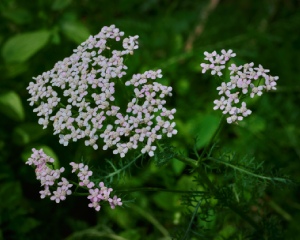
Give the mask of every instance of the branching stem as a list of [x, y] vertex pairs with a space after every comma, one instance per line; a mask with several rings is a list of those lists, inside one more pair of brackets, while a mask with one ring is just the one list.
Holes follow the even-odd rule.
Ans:
[[142, 154], [139, 155], [130, 162], [121, 168], [115, 171], [104, 177], [105, 178], [111, 178], [116, 175], [123, 171], [132, 165], [136, 160], [142, 156]]
[[209, 160], [211, 160], [217, 162], [232, 168], [238, 171], [245, 173], [254, 177], [256, 177], [265, 180], [273, 181], [277, 181], [281, 182], [286, 183], [286, 179], [277, 177], [270, 177], [257, 174], [240, 167], [234, 165], [227, 162], [223, 161], [210, 157], [206, 158]]
[[195, 160], [188, 157], [183, 156], [179, 155], [176, 155], [175, 158], [184, 163], [194, 168], [195, 170], [198, 166], [198, 162]]
[[212, 144], [212, 143], [216, 141], [215, 140], [223, 127], [225, 121], [224, 120], [224, 116], [223, 114], [219, 122], [219, 124], [217, 129], [214, 133], [214, 134], [211, 138], [208, 144], [206, 145], [201, 154], [200, 157], [198, 157], [197, 161], [200, 162], [204, 157], [204, 156], [206, 153], [208, 149]]
[[160, 188], [149, 187], [145, 188], [136, 188], [126, 189], [118, 190], [116, 189], [113, 191], [118, 192], [122, 192], [126, 193], [133, 192], [157, 192], [155, 191], [166, 192], [178, 193], [189, 194], [206, 194], [209, 192], [203, 191], [192, 191], [178, 190], [166, 189]]
[[[206, 172], [198, 162], [199, 161], [186, 157], [177, 155], [176, 158], [177, 159], [191, 166], [196, 170], [198, 171], [199, 175], [203, 181], [206, 186], [206, 188], [212, 195], [217, 196], [218, 194], [218, 190], [208, 177]], [[260, 230], [260, 227], [247, 215], [235, 205], [228, 203], [227, 206], [228, 207], [246, 221], [254, 228], [258, 231]]]

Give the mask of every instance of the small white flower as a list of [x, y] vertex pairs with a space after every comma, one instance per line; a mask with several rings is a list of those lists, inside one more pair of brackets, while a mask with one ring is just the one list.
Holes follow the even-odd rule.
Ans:
[[215, 100], [214, 103], [215, 105], [213, 109], [216, 110], [218, 109], [223, 110], [225, 107], [227, 103], [227, 101], [223, 95], [220, 100]]
[[221, 76], [222, 74], [222, 72], [221, 72], [223, 68], [224, 70], [225, 66], [221, 65], [219, 66], [210, 67], [212, 68], [211, 74], [213, 75], [218, 74], [216, 75]]
[[251, 63], [247, 63], [243, 65], [243, 72], [245, 73], [253, 71], [253, 68], [254, 64], [252, 61]]
[[215, 57], [217, 53], [215, 52], [217, 51], [215, 51], [211, 53], [209, 53], [205, 51], [204, 54], [206, 57], [203, 59], [211, 61], [213, 60], [213, 57]]
[[208, 70], [210, 69], [210, 65], [205, 63], [201, 63], [200, 65], [202, 68], [202, 73], [204, 73]]
[[223, 83], [222, 81], [221, 86], [217, 87], [218, 92], [219, 90], [219, 95], [224, 94], [224, 93], [229, 94], [229, 90], [228, 86], [224, 81]]
[[162, 131], [164, 132], [162, 133], [167, 133], [167, 137], [172, 137], [172, 135], [176, 135], [177, 134], [177, 130], [175, 129], [174, 128], [176, 124], [175, 123], [175, 122], [170, 123], [169, 121], [166, 121], [163, 127], [164, 127]]
[[221, 50], [222, 55], [223, 53], [222, 57], [223, 56], [225, 61], [227, 61], [231, 58], [236, 56], [236, 54], [232, 52], [234, 51], [230, 49], [226, 52], [227, 51], [223, 49], [224, 50]]
[[252, 113], [252, 111], [246, 108], [246, 103], [245, 102], [241, 102], [243, 103], [240, 105], [242, 105], [239, 110], [239, 114], [240, 113], [245, 117], [246, 117]]
[[260, 96], [262, 95], [262, 91], [264, 87], [262, 86], [257, 86], [257, 88], [254, 84], [250, 84], [251, 90], [252, 90], [250, 94], [251, 99], [252, 98], [256, 95]]
[[238, 72], [242, 67], [243, 66], [236, 66], [235, 64], [231, 64], [231, 65], [228, 69], [231, 71], [230, 74], [231, 75]]
[[267, 74], [265, 73], [267, 73], [271, 70], [267, 69], [264, 69], [262, 65], [261, 66], [260, 63], [258, 68], [254, 68], [257, 72], [258, 76], [263, 76]]
[[141, 151], [143, 154], [147, 152], [151, 158], [152, 157], [154, 156], [154, 151], [156, 150], [156, 146], [152, 146], [147, 144], [144, 148], [143, 147]]

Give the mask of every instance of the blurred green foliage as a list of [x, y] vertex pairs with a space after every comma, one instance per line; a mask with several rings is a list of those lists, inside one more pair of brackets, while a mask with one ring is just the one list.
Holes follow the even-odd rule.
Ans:
[[[65, 166], [72, 161], [78, 161], [83, 157], [99, 168], [103, 167], [105, 158], [110, 157], [110, 152], [88, 150], [80, 143], [72, 144], [66, 148], [59, 145], [57, 136], [37, 125], [37, 118], [26, 100], [29, 97], [26, 88], [33, 77], [51, 69], [57, 61], [69, 56], [74, 48], [91, 34], [97, 34], [103, 26], [114, 24], [128, 35], [139, 35], [140, 48], [128, 60], [127, 76], [144, 70], [162, 68], [164, 77], [161, 83], [173, 86], [174, 95], [170, 101], [177, 110], [176, 117], [178, 134], [171, 143], [184, 153], [188, 153], [195, 143], [199, 153], [209, 140], [217, 125], [220, 114], [212, 110], [214, 100], [217, 96], [216, 88], [219, 83], [207, 75], [202, 75], [199, 64], [203, 61], [203, 52], [231, 48], [238, 54], [234, 61], [238, 63], [253, 62], [271, 70], [272, 75], [279, 76], [278, 91], [266, 94], [250, 103], [254, 113], [238, 125], [227, 125], [222, 133], [220, 145], [228, 149], [233, 149], [241, 154], [252, 155], [268, 169], [280, 169], [299, 182], [300, 156], [300, 130], [299, 125], [300, 77], [300, 3], [296, 0], [270, 0], [254, 1], [238, 0], [210, 1], [148, 0], [144, 1], [132, 0], [107, 1], [43, 0], [26, 1], [16, 0], [0, 0], [0, 127], [0, 239], [156, 239], [162, 239], [172, 233], [184, 217], [179, 194], [164, 192], [140, 192], [124, 195], [124, 199], [135, 199], [123, 208], [113, 210], [104, 208], [98, 213], [87, 207], [87, 199], [70, 196], [65, 202], [57, 204], [48, 200], [41, 200], [39, 196], [39, 186], [32, 169], [24, 164], [32, 147], [45, 146], [51, 156], [55, 156], [57, 164]], [[249, 210], [252, 216], [277, 216], [285, 233], [284, 239], [300, 239], [299, 187], [278, 189], [271, 185], [264, 189], [263, 197]], [[193, 178], [181, 162], [173, 161], [162, 167], [158, 167], [152, 162], [145, 161], [131, 168], [131, 176], [119, 182], [118, 189], [144, 186], [184, 190], [199, 188], [193, 185]], [[210, 239], [240, 239], [238, 226], [232, 225], [232, 217], [224, 217], [221, 222], [213, 216], [210, 225], [214, 225], [217, 234]], [[212, 172], [211, 177], [217, 181], [217, 173]]]

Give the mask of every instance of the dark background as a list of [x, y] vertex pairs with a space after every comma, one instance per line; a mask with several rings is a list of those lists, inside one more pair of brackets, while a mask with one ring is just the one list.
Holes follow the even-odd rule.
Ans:
[[[276, 169], [295, 180], [299, 181], [300, 157], [299, 126], [300, 78], [300, 3], [296, 0], [271, 0], [251, 1], [215, 0], [207, 1], [151, 0], [141, 1], [135, 0], [105, 1], [83, 0], [37, 0], [33, 1], [11, 0], [0, 0], [0, 184], [0, 239], [82, 239], [146, 239], [162, 239], [172, 233], [181, 216], [180, 195], [160, 192], [151, 193], [141, 192], [124, 195], [124, 199], [134, 199], [134, 203], [129, 203], [123, 208], [112, 210], [107, 206], [98, 213], [87, 207], [88, 200], [71, 196], [64, 202], [59, 204], [39, 198], [40, 187], [31, 168], [24, 164], [30, 153], [30, 148], [42, 146], [58, 160], [61, 166], [67, 166], [70, 161], [79, 161], [83, 155], [98, 167], [104, 166], [104, 159], [111, 156], [109, 152], [86, 150], [81, 144], [72, 144], [66, 148], [58, 144], [58, 136], [53, 136], [50, 128], [43, 130], [37, 123], [38, 119], [27, 102], [29, 97], [26, 88], [33, 77], [51, 69], [57, 61], [69, 56], [75, 48], [91, 34], [96, 35], [103, 26], [114, 24], [128, 35], [139, 35], [139, 48], [126, 64], [129, 68], [127, 76], [150, 69], [162, 69], [164, 77], [161, 82], [173, 87], [174, 96], [169, 100], [169, 105], [178, 109], [175, 117], [178, 132], [171, 143], [183, 152], [188, 152], [197, 136], [202, 139], [199, 148], [204, 146], [221, 114], [212, 110], [218, 84], [209, 74], [203, 75], [199, 66], [204, 57], [203, 52], [230, 48], [237, 54], [236, 62], [241, 64], [254, 61], [255, 65], [262, 64], [274, 76], [279, 76], [277, 91], [267, 93], [250, 103], [253, 114], [238, 125], [226, 125], [220, 137], [222, 146], [228, 149], [233, 149], [240, 154], [253, 155], [267, 169]], [[300, 239], [299, 186], [277, 188], [271, 184], [251, 210], [258, 215], [267, 214], [279, 218], [281, 227], [285, 230], [284, 239]], [[124, 177], [119, 183], [118, 188], [141, 187], [156, 187], [186, 189], [193, 187], [193, 178], [181, 163], [174, 160], [166, 167], [158, 168], [150, 161], [146, 161], [132, 168], [131, 177]], [[238, 230], [225, 216], [223, 226], [207, 226], [216, 229], [216, 239], [222, 236], [227, 239]], [[16, 40], [16, 36], [34, 32], [38, 34], [34, 37]]]

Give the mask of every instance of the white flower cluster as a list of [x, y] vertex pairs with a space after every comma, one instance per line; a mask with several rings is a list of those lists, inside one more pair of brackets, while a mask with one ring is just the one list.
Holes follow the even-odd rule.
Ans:
[[[251, 110], [247, 109], [245, 102], [241, 102], [240, 107], [234, 105], [239, 103], [242, 96], [240, 94], [249, 95], [252, 99], [255, 95], [262, 96], [263, 91], [276, 90], [276, 81], [280, 78], [277, 76], [272, 76], [268, 74], [270, 70], [262, 68], [262, 64], [255, 68], [253, 62], [239, 66], [234, 65], [236, 64], [232, 64], [227, 68], [230, 72], [230, 82], [221, 82], [221, 86], [217, 87], [220, 96], [222, 95], [220, 99], [214, 101], [215, 106], [214, 110], [221, 109], [223, 114], [227, 115], [227, 122], [230, 124], [241, 120], [251, 114]], [[222, 71], [225, 67], [227, 61], [232, 57], [237, 55], [230, 50], [226, 51], [222, 50], [220, 55], [215, 51], [211, 53], [204, 52], [205, 58], [210, 63], [201, 63], [202, 73], [211, 70], [211, 74], [221, 76], [223, 75]]]
[[[68, 180], [60, 175], [66, 170], [63, 167], [59, 169], [55, 170], [50, 168], [49, 165], [53, 163], [54, 159], [44, 153], [43, 149], [37, 150], [33, 148], [31, 157], [27, 160], [26, 164], [35, 166], [36, 177], [41, 183], [44, 188], [45, 189], [40, 191], [40, 195], [42, 199], [48, 197], [57, 203], [66, 199], [66, 196], [72, 194], [71, 188], [74, 184], [70, 184]], [[72, 167], [72, 173], [76, 172], [79, 179], [79, 186], [88, 188], [89, 192], [88, 198], [91, 202], [88, 206], [96, 209], [94, 210], [99, 211], [101, 207], [100, 205], [100, 201], [107, 201], [113, 210], [117, 206], [121, 206], [123, 201], [115, 195], [112, 199], [109, 194], [114, 190], [111, 188], [107, 188], [102, 181], [99, 184], [99, 188], [95, 187], [94, 182], [90, 181], [90, 177], [92, 176], [93, 172], [88, 169], [88, 166], [82, 163], [78, 164], [73, 162], [69, 163]], [[51, 192], [50, 188], [55, 188], [53, 187], [58, 187]], [[61, 180], [58, 182], [59, 178]]]
[[[70, 189], [73, 185], [68, 182], [68, 180], [62, 177], [60, 182], [56, 182], [60, 179], [60, 174], [65, 171], [63, 167], [58, 170], [54, 170], [49, 168], [48, 164], [54, 163], [54, 159], [45, 154], [42, 149], [38, 150], [32, 148], [33, 153], [29, 159], [27, 160], [26, 164], [35, 166], [36, 178], [41, 182], [41, 186], [43, 186], [45, 190], [39, 191], [42, 199], [49, 195], [51, 200], [55, 201], [58, 203], [66, 199], [66, 196], [71, 194], [72, 192]], [[56, 185], [57, 187], [56, 191], [51, 192], [49, 187], [54, 187]]]
[[39, 123], [45, 128], [51, 123], [54, 129], [54, 133], [59, 135], [59, 142], [65, 146], [71, 141], [76, 141], [80, 139], [85, 139], [85, 145], [98, 149], [97, 141], [99, 137], [103, 139], [105, 144], [102, 149], [114, 148], [113, 153], [124, 157], [128, 150], [140, 148], [142, 153], [147, 153], [152, 157], [156, 148], [153, 144], [156, 139], [161, 139], [163, 134], [170, 137], [178, 132], [174, 128], [176, 123], [171, 121], [176, 110], [169, 110], [164, 106], [166, 102], [164, 98], [172, 95], [172, 88], [155, 82], [148, 83], [148, 79], [162, 78], [161, 71], [147, 71], [142, 74], [134, 74], [130, 80], [126, 82], [125, 86], [133, 86], [134, 96], [127, 106], [127, 110], [122, 111], [116, 103], [115, 97], [122, 94], [116, 93], [115, 82], [126, 74], [127, 67], [124, 63], [124, 56], [132, 53], [138, 47], [137, 36], [131, 36], [122, 40], [123, 50], [111, 50], [108, 44], [110, 40], [120, 41], [124, 34], [113, 25], [109, 27], [103, 27], [99, 34], [90, 37], [78, 47], [70, 57], [56, 63], [53, 69], [42, 74], [35, 78], [35, 82], [31, 82], [27, 89], [31, 95], [30, 105], [38, 105], [34, 110], [39, 117]]
[[87, 198], [92, 202], [87, 205], [91, 208], [93, 208], [97, 211], [100, 211], [101, 206], [99, 202], [108, 201], [112, 209], [115, 209], [116, 206], [121, 206], [122, 204], [121, 198], [118, 198], [115, 194], [113, 198], [110, 197], [110, 193], [114, 190], [111, 188], [109, 188], [105, 186], [103, 182], [101, 182], [100, 181], [98, 189], [97, 186], [96, 188], [94, 182], [90, 181], [90, 177], [92, 176], [93, 172], [89, 170], [87, 165], [85, 165], [82, 163], [76, 164], [78, 163], [71, 162], [70, 164], [72, 167], [72, 173], [76, 172], [79, 179], [79, 185], [85, 187], [87, 187], [89, 191], [89, 194]]

